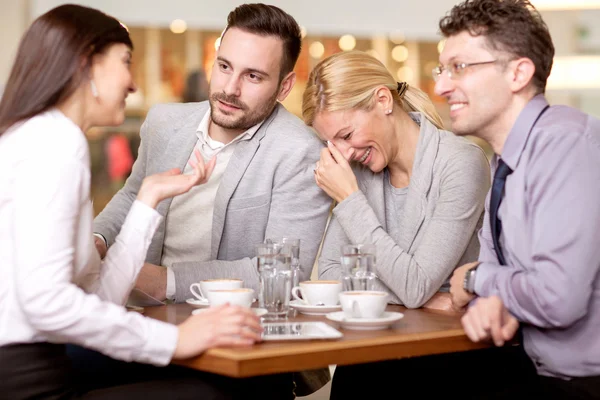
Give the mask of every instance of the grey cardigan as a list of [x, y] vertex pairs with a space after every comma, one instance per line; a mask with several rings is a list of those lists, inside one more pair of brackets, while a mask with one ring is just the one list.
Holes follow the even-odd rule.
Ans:
[[[210, 278], [242, 278], [246, 287], [258, 289], [258, 274], [255, 257], [255, 245], [263, 242], [266, 237], [296, 237], [301, 239], [300, 261], [302, 272], [301, 280], [309, 279], [326, 225], [331, 199], [314, 184], [313, 168], [324, 145], [302, 121], [279, 104], [251, 139], [238, 143], [221, 180], [215, 200], [212, 225], [212, 242], [211, 261], [201, 262], [190, 260], [173, 263], [176, 286], [176, 302], [182, 302], [191, 296], [189, 289], [191, 283]], [[104, 235], [110, 246], [114, 241], [135, 198], [144, 177], [176, 167], [183, 170], [197, 141], [196, 131], [202, 118], [208, 110], [208, 102], [180, 104], [163, 104], [152, 107], [142, 127], [140, 151], [132, 172], [123, 189], [118, 192], [94, 221], [94, 231]], [[147, 262], [160, 265], [165, 231], [164, 220], [157, 229], [147, 254]], [[157, 211], [164, 216], [168, 215], [171, 199], [159, 203]]]
[[392, 296], [391, 302], [401, 304], [411, 308], [419, 307], [429, 300], [441, 287], [458, 265], [477, 260], [479, 249], [477, 233], [482, 221], [485, 197], [490, 185], [489, 161], [480, 147], [447, 131], [439, 130], [420, 113], [411, 113], [411, 117], [420, 124], [420, 134], [403, 216], [399, 222], [401, 239], [397, 243], [386, 231], [384, 188], [384, 173], [375, 174], [361, 165], [354, 168], [360, 189], [336, 206], [324, 240], [322, 253], [319, 262], [319, 279], [337, 279], [341, 278], [340, 249], [343, 244], [374, 243], [377, 247], [376, 273], [378, 277], [377, 288], [389, 292]]

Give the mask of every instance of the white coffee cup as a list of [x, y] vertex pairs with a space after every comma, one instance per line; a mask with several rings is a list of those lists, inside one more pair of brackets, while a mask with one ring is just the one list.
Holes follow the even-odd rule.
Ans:
[[305, 304], [317, 306], [322, 305], [326, 306], [337, 305], [339, 302], [339, 295], [342, 289], [342, 284], [340, 281], [330, 280], [316, 280], [314, 281], [304, 281], [299, 283], [299, 286], [294, 287], [292, 290], [292, 296], [297, 300]]
[[209, 290], [230, 289], [235, 289], [242, 288], [243, 284], [243, 280], [239, 279], [229, 279], [224, 278], [220, 279], [211, 279], [203, 280], [197, 283], [190, 284], [190, 291], [198, 300], [202, 301], [206, 301], [207, 297], [206, 295]]
[[387, 305], [389, 296], [388, 293], [381, 291], [348, 291], [339, 293], [339, 299], [345, 315], [349, 318], [365, 318], [370, 319], [382, 317]]
[[218, 289], [208, 290], [206, 293], [210, 306], [212, 307], [227, 303], [244, 307], [251, 307], [254, 299], [254, 290], [250, 288], [238, 288], [234, 289]]

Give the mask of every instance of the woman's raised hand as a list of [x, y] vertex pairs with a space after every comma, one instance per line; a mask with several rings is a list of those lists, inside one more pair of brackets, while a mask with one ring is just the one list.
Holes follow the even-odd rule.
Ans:
[[347, 197], [358, 190], [358, 186], [356, 178], [348, 162], [332, 142], [328, 142], [328, 147], [322, 150], [320, 159], [314, 171], [317, 185], [327, 193], [331, 197], [339, 203]]
[[216, 155], [209, 162], [205, 164], [202, 156], [196, 148], [194, 152], [196, 159], [195, 163], [191, 159], [189, 163], [193, 168], [193, 173], [185, 175], [181, 173], [180, 169], [176, 168], [160, 173], [148, 176], [144, 179], [138, 193], [137, 199], [143, 202], [153, 208], [161, 201], [167, 198], [179, 195], [187, 192], [193, 187], [207, 182], [213, 172], [216, 162]]

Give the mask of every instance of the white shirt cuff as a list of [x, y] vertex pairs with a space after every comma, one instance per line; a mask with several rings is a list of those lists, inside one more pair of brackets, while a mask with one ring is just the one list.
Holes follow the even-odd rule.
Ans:
[[169, 300], [174, 300], [175, 298], [176, 291], [175, 276], [174, 272], [171, 267], [167, 267], [167, 281], [166, 294], [166, 298]]

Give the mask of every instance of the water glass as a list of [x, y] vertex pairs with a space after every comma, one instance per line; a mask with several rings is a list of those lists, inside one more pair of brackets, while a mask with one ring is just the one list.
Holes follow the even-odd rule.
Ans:
[[291, 253], [291, 260], [290, 264], [292, 275], [292, 281], [291, 286], [294, 287], [299, 285], [301, 277], [300, 256], [300, 246], [301, 242], [300, 239], [285, 237], [278, 238], [267, 238], [264, 243], [272, 243], [276, 245], [276, 246], [289, 247], [288, 251]]
[[291, 252], [289, 247], [277, 245], [273, 243], [260, 244], [256, 248], [257, 262], [257, 266], [259, 274], [259, 306], [266, 309], [267, 313], [263, 319], [272, 320], [286, 318], [290, 309], [289, 305], [292, 283], [291, 258]]
[[355, 245], [343, 245], [341, 249], [342, 282], [344, 291], [370, 290], [374, 290], [375, 283], [377, 279], [375, 272], [376, 254], [376, 246], [373, 244], [357, 244]]

